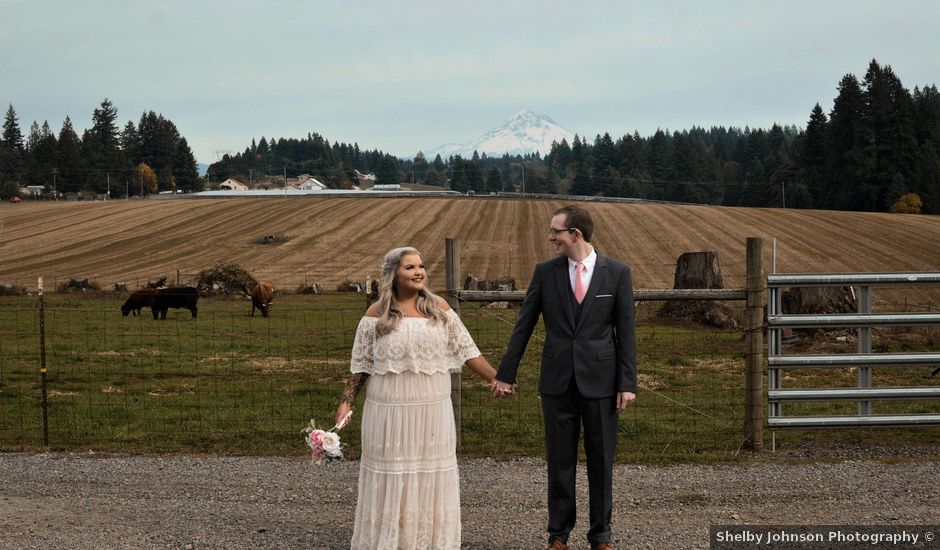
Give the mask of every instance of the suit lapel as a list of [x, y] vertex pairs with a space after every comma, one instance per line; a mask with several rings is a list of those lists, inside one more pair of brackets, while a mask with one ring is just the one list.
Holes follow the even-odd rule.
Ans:
[[598, 291], [607, 274], [607, 263], [605, 258], [598, 254], [590, 284], [582, 304], [580, 315], [575, 326], [577, 331], [587, 317], [588, 313], [592, 306]]
[[555, 276], [558, 287], [558, 295], [563, 309], [573, 331], [575, 326], [574, 310], [570, 299], [571, 289], [571, 284], [568, 269], [568, 262], [567, 258], [562, 256], [555, 264]]

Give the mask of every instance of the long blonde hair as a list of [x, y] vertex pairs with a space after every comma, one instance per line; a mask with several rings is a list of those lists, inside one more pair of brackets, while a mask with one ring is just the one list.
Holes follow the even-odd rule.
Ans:
[[[377, 300], [379, 317], [376, 323], [376, 333], [381, 336], [389, 333], [395, 330], [404, 314], [398, 305], [396, 282], [396, 270], [400, 266], [403, 256], [410, 254], [421, 256], [419, 251], [411, 247], [400, 247], [389, 251], [385, 256], [381, 269], [381, 276], [378, 301]], [[447, 319], [444, 310], [440, 307], [441, 298], [437, 296], [428, 290], [429, 278], [425, 276], [424, 287], [418, 292], [416, 307], [418, 312], [423, 316], [437, 322], [447, 323]]]

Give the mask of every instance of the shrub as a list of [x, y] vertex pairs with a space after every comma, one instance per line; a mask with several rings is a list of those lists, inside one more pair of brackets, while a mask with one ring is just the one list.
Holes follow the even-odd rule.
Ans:
[[211, 268], [199, 272], [196, 277], [196, 286], [200, 294], [204, 295], [215, 294], [247, 294], [257, 284], [257, 280], [241, 266], [237, 264], [226, 264], [219, 262]]
[[922, 202], [919, 196], [914, 193], [907, 193], [899, 198], [891, 207], [890, 212], [895, 213], [920, 214], [922, 210]]

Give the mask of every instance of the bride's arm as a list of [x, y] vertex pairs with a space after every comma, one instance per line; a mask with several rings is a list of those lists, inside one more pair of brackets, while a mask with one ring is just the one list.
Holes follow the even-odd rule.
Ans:
[[335, 424], [338, 428], [342, 428], [348, 420], [348, 416], [352, 411], [352, 406], [360, 390], [364, 386], [369, 374], [365, 373], [353, 373], [348, 378], [343, 393], [341, 402], [337, 410], [335, 418]]
[[466, 361], [465, 365], [486, 381], [490, 383], [494, 380], [496, 373], [495, 369], [492, 367], [484, 356], [481, 355], [477, 357]]

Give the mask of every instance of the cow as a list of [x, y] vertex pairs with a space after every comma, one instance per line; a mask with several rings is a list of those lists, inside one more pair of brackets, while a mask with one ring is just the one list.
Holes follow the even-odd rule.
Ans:
[[272, 284], [263, 281], [256, 284], [250, 293], [252, 305], [251, 315], [253, 318], [256, 308], [260, 310], [263, 317], [268, 317], [270, 308], [272, 307], [274, 288]]
[[159, 319], [166, 319], [168, 308], [179, 308], [188, 309], [191, 313], [194, 320], [197, 316], [197, 310], [198, 292], [196, 288], [190, 287], [173, 287], [157, 289], [153, 305], [151, 307], [154, 320]]
[[121, 307], [122, 316], [127, 316], [133, 312], [134, 316], [138, 316], [144, 306], [152, 308], [157, 291], [156, 289], [148, 288], [144, 288], [136, 291], [132, 293]]

